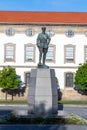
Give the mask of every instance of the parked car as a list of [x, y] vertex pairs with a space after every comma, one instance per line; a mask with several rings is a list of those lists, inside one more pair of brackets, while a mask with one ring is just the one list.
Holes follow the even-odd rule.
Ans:
[[26, 87], [26, 83], [22, 82], [19, 84], [19, 88], [22, 89], [24, 87]]
[[78, 85], [75, 85], [74, 90], [79, 91], [77, 92], [83, 95], [87, 95], [87, 90], [83, 90], [78, 87]]

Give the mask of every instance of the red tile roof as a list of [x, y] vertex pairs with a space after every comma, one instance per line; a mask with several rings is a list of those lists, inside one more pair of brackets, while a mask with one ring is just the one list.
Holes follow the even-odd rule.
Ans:
[[87, 24], [87, 12], [35, 12], [19, 11], [0, 11], [0, 22], [5, 22], [20, 23], [27, 23], [25, 22], [30, 23], [52, 23], [57, 24], [61, 23], [62, 24], [67, 23], [71, 24], [69, 23], [77, 24], [75, 23], [80, 24]]

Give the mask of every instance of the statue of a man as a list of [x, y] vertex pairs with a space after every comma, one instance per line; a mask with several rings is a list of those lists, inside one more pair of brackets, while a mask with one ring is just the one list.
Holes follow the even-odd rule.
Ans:
[[[38, 67], [41, 68], [48, 68], [47, 64], [46, 66], [45, 64], [46, 56], [48, 49], [50, 41], [51, 40], [49, 36], [45, 31], [46, 31], [46, 27], [44, 25], [42, 28], [42, 33], [38, 34], [37, 41], [37, 46], [39, 50], [39, 60]], [[41, 62], [42, 59], [42, 64]]]

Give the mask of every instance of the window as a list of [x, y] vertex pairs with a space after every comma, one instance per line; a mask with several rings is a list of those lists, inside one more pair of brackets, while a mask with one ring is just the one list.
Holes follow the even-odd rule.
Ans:
[[85, 36], [87, 36], [87, 31], [84, 32]]
[[29, 86], [30, 78], [30, 72], [26, 72], [28, 73], [25, 73], [25, 82], [27, 86]]
[[8, 28], [6, 31], [6, 35], [10, 36], [14, 35], [14, 30], [12, 28]]
[[6, 44], [5, 47], [5, 61], [15, 61], [15, 44]]
[[71, 63], [74, 63], [75, 61], [75, 46], [71, 45], [65, 45], [64, 49], [65, 47], [65, 63], [69, 63], [67, 62]]
[[48, 51], [46, 57], [46, 61], [53, 62], [55, 62], [55, 45], [50, 45], [48, 49]]
[[70, 37], [74, 36], [74, 32], [72, 30], [68, 30], [66, 33], [67, 38], [68, 37]]
[[85, 61], [87, 61], [87, 46], [84, 46], [84, 53]]
[[25, 33], [26, 33], [27, 36], [33, 36], [34, 35], [34, 31], [31, 29], [27, 29]]
[[34, 62], [35, 58], [35, 46], [32, 44], [26, 44], [25, 47], [25, 62]]
[[54, 36], [54, 31], [50, 30], [48, 30], [47, 33], [50, 37]]
[[66, 87], [70, 87], [70, 88], [74, 86], [73, 82], [74, 76], [75, 75], [71, 72], [67, 72], [69, 73], [65, 73], [65, 85]]

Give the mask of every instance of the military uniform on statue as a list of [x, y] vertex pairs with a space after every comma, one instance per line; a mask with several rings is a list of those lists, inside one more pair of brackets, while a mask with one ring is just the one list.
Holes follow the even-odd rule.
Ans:
[[[46, 32], [45, 34], [46, 28], [47, 27], [42, 27], [42, 33], [39, 34], [37, 38], [37, 46], [39, 50], [39, 59], [38, 68], [50, 68], [46, 65], [45, 64], [46, 56], [48, 49], [50, 41], [51, 40], [48, 34]], [[41, 62], [42, 59], [42, 64]]]

